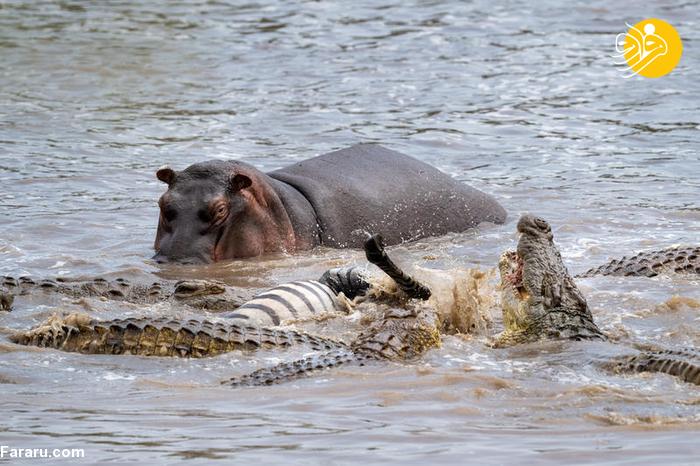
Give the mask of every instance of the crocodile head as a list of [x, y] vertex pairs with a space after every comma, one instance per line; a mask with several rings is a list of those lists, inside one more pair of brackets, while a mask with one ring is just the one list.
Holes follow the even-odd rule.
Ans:
[[602, 335], [594, 323], [586, 301], [568, 272], [563, 262], [559, 251], [553, 240], [553, 235], [550, 225], [543, 219], [530, 215], [523, 215], [518, 223], [517, 230], [520, 236], [516, 251], [507, 251], [502, 254], [499, 263], [501, 298], [505, 331], [499, 338], [502, 344], [534, 341], [545, 338], [596, 338]]
[[220, 282], [209, 280], [201, 280], [194, 279], [190, 280], [184, 280], [178, 281], [175, 285], [174, 296], [178, 299], [186, 299], [201, 296], [221, 294], [226, 291], [226, 285]]
[[222, 310], [233, 310], [252, 298], [252, 293], [232, 287], [229, 287], [224, 283], [212, 280], [208, 280], [190, 279], [191, 280], [183, 280], [176, 283], [173, 295], [177, 301], [195, 307], [206, 309], [213, 311]]
[[556, 305], [545, 300], [545, 292], [557, 285], [552, 281], [559, 281], [560, 289], [567, 273], [558, 250], [554, 244], [550, 225], [542, 218], [524, 214], [516, 225], [520, 237], [516, 251], [507, 251], [503, 253], [499, 262], [499, 270], [501, 278], [501, 298], [506, 329], [512, 330], [524, 328], [532, 317], [540, 316], [546, 313], [547, 306]]

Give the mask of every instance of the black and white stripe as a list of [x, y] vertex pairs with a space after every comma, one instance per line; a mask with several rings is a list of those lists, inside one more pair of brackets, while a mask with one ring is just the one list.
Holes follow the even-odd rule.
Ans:
[[323, 284], [328, 285], [336, 294], [343, 293], [348, 299], [353, 299], [357, 296], [365, 293], [371, 286], [367, 277], [367, 271], [363, 268], [354, 266], [350, 267], [334, 268], [326, 271], [319, 280]]
[[337, 311], [341, 308], [335, 293], [330, 287], [315, 280], [293, 282], [281, 285], [261, 293], [232, 312], [225, 316], [229, 318], [242, 319], [249, 323], [263, 326], [268, 325], [280, 325], [293, 320], [305, 320], [325, 314]]

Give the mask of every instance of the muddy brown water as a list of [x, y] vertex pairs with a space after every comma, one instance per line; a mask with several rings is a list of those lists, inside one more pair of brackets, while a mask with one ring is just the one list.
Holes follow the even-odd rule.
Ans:
[[[509, 211], [509, 223], [391, 249], [398, 262], [420, 269], [492, 270], [502, 249], [515, 245], [514, 223], [521, 212], [535, 212], [550, 220], [567, 264], [574, 273], [631, 251], [699, 241], [700, 235], [699, 118], [698, 2], [489, 2], [468, 2], [169, 2], [0, 2], [0, 273], [41, 277], [123, 276], [138, 281], [188, 276], [216, 278], [237, 286], [261, 289], [287, 280], [317, 277], [326, 267], [361, 262], [360, 252], [324, 250], [202, 267], [160, 267], [150, 261], [157, 216], [156, 200], [165, 187], [153, 175], [164, 162], [178, 169], [207, 158], [237, 158], [267, 170], [357, 142], [378, 142], [417, 157], [499, 198]], [[305, 354], [304, 349], [251, 355], [237, 352], [203, 361], [79, 355], [0, 344], [0, 444], [24, 448], [84, 448], [87, 462], [238, 462], [324, 464], [399, 462], [514, 463], [694, 464], [699, 458], [700, 390], [665, 376], [615, 376], [597, 369], [596, 362], [645, 342], [677, 347], [699, 344], [700, 289], [697, 276], [647, 279], [592, 278], [579, 281], [601, 327], [615, 338], [615, 344], [551, 343], [504, 350], [489, 349], [487, 340], [502, 327], [495, 301], [489, 309], [490, 326], [474, 336], [447, 336], [442, 347], [409, 364], [381, 363], [344, 367], [284, 385], [234, 390], [218, 383], [228, 377]], [[615, 34], [646, 16], [663, 18], [676, 26], [687, 48], [677, 69], [664, 79], [623, 79], [610, 63]], [[161, 304], [147, 307], [91, 301], [83, 304], [42, 295], [18, 298], [13, 312], [0, 315], [1, 333], [32, 326], [58, 310], [85, 310], [104, 318], [128, 315], [193, 314]], [[321, 323], [316, 329], [342, 333], [344, 323]]]

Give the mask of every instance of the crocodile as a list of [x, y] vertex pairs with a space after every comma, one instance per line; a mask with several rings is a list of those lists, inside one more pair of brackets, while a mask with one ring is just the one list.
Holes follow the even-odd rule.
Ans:
[[155, 282], [151, 285], [133, 284], [122, 278], [111, 280], [100, 278], [80, 281], [52, 280], [42, 280], [36, 281], [29, 277], [3, 277], [0, 293], [0, 310], [10, 310], [15, 295], [25, 295], [37, 290], [58, 293], [75, 298], [91, 297], [128, 302], [136, 304], [151, 304], [167, 300], [210, 311], [229, 311], [222, 316], [247, 320], [249, 324], [262, 325], [277, 325], [289, 321], [305, 320], [325, 314], [344, 310], [346, 304], [337, 297], [342, 292], [346, 298], [352, 299], [368, 290], [370, 286], [365, 270], [360, 267], [342, 267], [328, 270], [319, 280], [306, 280], [283, 284], [256, 295], [251, 292], [232, 287], [218, 281], [196, 279], [182, 280], [175, 282]]
[[268, 385], [308, 375], [315, 371], [350, 363], [361, 363], [367, 360], [380, 360], [403, 361], [416, 359], [430, 349], [441, 346], [440, 322], [434, 308], [411, 303], [404, 309], [391, 308], [379, 319], [373, 322], [352, 342], [346, 348], [335, 349], [298, 360], [279, 364], [268, 368], [264, 368], [221, 382], [235, 387]]
[[[195, 357], [214, 356], [231, 350], [265, 346], [288, 346], [294, 343], [306, 343], [315, 349], [344, 349], [348, 346], [332, 339], [289, 330], [270, 328], [269, 325], [278, 325], [292, 321], [308, 319], [326, 313], [347, 311], [347, 300], [367, 293], [372, 286], [364, 269], [360, 267], [331, 268], [318, 280], [298, 281], [278, 286], [256, 296], [230, 313], [224, 314], [226, 322], [214, 322], [196, 319], [181, 321], [168, 317], [153, 318], [147, 317], [106, 320], [93, 319], [86, 314], [76, 313], [63, 317], [55, 315], [35, 328], [10, 336], [11, 341], [19, 344], [53, 348], [71, 352], [95, 354], [136, 354], [144, 356], [170, 356]], [[397, 286], [410, 296], [417, 294], [429, 297], [429, 290], [392, 265], [393, 269], [387, 269], [390, 277], [399, 279]], [[367, 255], [377, 254], [386, 256], [381, 245], [381, 237], [376, 236], [366, 242]]]
[[[25, 295], [35, 290], [59, 293], [75, 298], [91, 297], [128, 302], [138, 304], [149, 304], [167, 300], [173, 301], [193, 307], [213, 311], [230, 311], [249, 301], [253, 294], [240, 289], [235, 289], [219, 281], [191, 279], [173, 282], [159, 281], [149, 285], [141, 284], [133, 284], [123, 278], [108, 280], [100, 277], [86, 280], [69, 280], [62, 278], [37, 280], [24, 276], [17, 278], [5, 275], [0, 284], [0, 311], [10, 311], [16, 295]], [[659, 275], [680, 274], [700, 274], [700, 246], [678, 246], [662, 249], [640, 252], [632, 256], [613, 259], [601, 265], [574, 276], [576, 278], [585, 278], [598, 276], [654, 277]], [[329, 279], [328, 286], [345, 286], [346, 296], [352, 300], [358, 293], [346, 290], [352, 290], [345, 276], [351, 268], [339, 268], [328, 271], [319, 281], [323, 283]], [[397, 284], [401, 283], [402, 277], [394, 277]], [[333, 290], [337, 293], [341, 292], [340, 288]], [[413, 290], [420, 294], [426, 291]]]
[[287, 346], [296, 338], [312, 343], [324, 338], [275, 330], [268, 327], [349, 310], [347, 301], [340, 296], [343, 291], [352, 297], [369, 288], [369, 283], [363, 279], [363, 270], [357, 267], [330, 269], [325, 275], [324, 279], [333, 280], [339, 292], [322, 282], [313, 280], [293, 282], [276, 287], [257, 295], [231, 312], [222, 314], [226, 321], [221, 323], [195, 319], [182, 321], [167, 317], [152, 318], [146, 317], [106, 320], [91, 319], [87, 314], [76, 313], [63, 317], [55, 315], [35, 328], [13, 335], [10, 340], [20, 344], [55, 348], [67, 351], [94, 354], [137, 354], [145, 356], [170, 356], [195, 357], [212, 356], [239, 348], [250, 339], [251, 345], [273, 344], [273, 346]]
[[67, 280], [63, 278], [37, 280], [25, 276], [17, 278], [5, 275], [0, 283], [0, 310], [10, 310], [15, 295], [25, 295], [38, 290], [61, 294], [73, 298], [93, 297], [128, 302], [136, 304], [149, 304], [169, 300], [193, 307], [214, 311], [233, 310], [251, 298], [252, 293], [237, 289], [218, 281], [193, 279], [170, 282], [166, 281], [154, 282], [150, 285], [135, 283], [123, 278], [108, 280], [100, 277], [87, 280]]
[[[551, 227], [544, 219], [530, 215], [523, 215], [516, 226], [520, 236], [516, 251], [507, 251], [502, 254], [498, 266], [501, 278], [501, 302], [505, 329], [495, 340], [493, 346], [502, 347], [551, 339], [594, 340], [607, 340], [606, 336], [595, 323], [587, 302], [563, 263], [560, 252], [554, 242]], [[700, 385], [700, 352], [693, 349], [681, 351], [656, 349], [614, 359], [605, 363], [604, 367], [620, 372], [660, 372], [676, 376], [684, 381]]]
[[700, 274], [700, 246], [678, 246], [657, 250], [640, 252], [630, 257], [625, 256], [619, 259], [614, 259], [600, 266], [592, 268], [576, 276], [582, 278], [596, 276], [634, 276], [653, 277], [663, 274]]
[[376, 265], [392, 278], [409, 300], [419, 300], [408, 302], [404, 308], [390, 308], [378, 319], [369, 324], [346, 348], [338, 349], [265, 368], [222, 382], [234, 386], [249, 386], [268, 385], [308, 375], [315, 371], [350, 363], [361, 363], [366, 360], [381, 360], [404, 361], [418, 358], [428, 350], [441, 346], [441, 330], [442, 326], [437, 309], [422, 302], [431, 297], [430, 289], [401, 270], [386, 254], [381, 236], [375, 234], [364, 243], [367, 260]]
[[548, 223], [539, 217], [523, 215], [517, 225], [517, 231], [521, 234], [516, 251], [505, 251], [501, 256], [498, 266], [501, 278], [501, 302], [505, 331], [497, 338], [495, 346], [507, 346], [544, 339], [561, 338], [578, 340], [606, 338], [595, 323], [587, 302], [565, 266], [560, 253], [553, 241], [553, 234]]
[[603, 367], [613, 372], [621, 374], [628, 373], [655, 372], [663, 373], [678, 377], [685, 382], [700, 385], [700, 352], [694, 349], [673, 350], [665, 349], [652, 349], [637, 354], [614, 359], [603, 364]]
[[198, 358], [214, 356], [236, 350], [252, 350], [268, 347], [288, 347], [294, 345], [305, 344], [318, 351], [344, 349], [348, 346], [339, 341], [292, 330], [252, 326], [238, 321], [220, 322], [192, 319], [185, 321], [175, 320], [169, 317], [116, 319], [105, 321], [97, 320], [84, 313], [74, 313], [64, 317], [52, 316], [46, 322], [31, 330], [11, 335], [10, 339], [13, 343], [59, 349], [63, 351], [90, 354], [128, 354], [146, 356], [168, 356]]
[[[405, 360], [419, 357], [428, 350], [441, 345], [441, 319], [433, 307], [412, 301], [402, 309], [391, 308], [381, 318], [374, 321], [350, 343], [295, 331], [250, 325], [231, 313], [229, 322], [193, 320], [182, 322], [167, 318], [139, 318], [98, 321], [84, 315], [74, 315], [63, 319], [55, 317], [41, 327], [10, 337], [13, 342], [88, 353], [196, 357], [212, 356], [236, 349], [252, 349], [268, 346], [284, 347], [296, 344], [306, 344], [316, 351], [326, 351], [321, 354], [263, 369], [222, 382], [235, 386], [272, 384], [345, 363], [360, 363], [366, 360]], [[563, 263], [560, 252], [554, 243], [551, 227], [541, 218], [526, 215], [519, 220], [517, 228], [521, 236], [516, 251], [507, 251], [502, 255], [498, 266], [501, 276], [501, 294], [505, 329], [492, 346], [502, 347], [548, 339], [607, 340], [606, 336], [597, 326], [586, 301]], [[612, 360], [604, 365], [607, 369], [620, 372], [659, 372], [674, 375], [687, 382], [700, 384], [700, 353], [696, 350], [674, 350], [654, 349]], [[390, 276], [407, 298], [424, 300], [430, 297], [430, 290], [400, 270], [386, 254], [379, 236], [373, 236], [365, 244], [366, 258]], [[372, 287], [364, 275], [351, 268], [329, 270], [318, 281], [338, 295], [347, 293], [348, 297], [360, 296]], [[269, 291], [258, 297], [269, 299]], [[244, 305], [234, 312], [242, 312]]]

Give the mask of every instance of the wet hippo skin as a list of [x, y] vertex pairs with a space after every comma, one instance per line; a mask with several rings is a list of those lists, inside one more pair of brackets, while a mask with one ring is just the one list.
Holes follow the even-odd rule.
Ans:
[[157, 177], [170, 186], [159, 202], [161, 211], [155, 245], [157, 260], [175, 259], [185, 262], [205, 262], [255, 256], [271, 252], [304, 250], [319, 245], [341, 248], [360, 248], [365, 238], [358, 230], [382, 233], [388, 245], [472, 228], [482, 222], [503, 223], [507, 213], [493, 197], [460, 182], [433, 167], [408, 156], [376, 145], [362, 144], [312, 158], [266, 174], [243, 162], [231, 161], [211, 161], [194, 164], [179, 173], [165, 166], [157, 171]]

